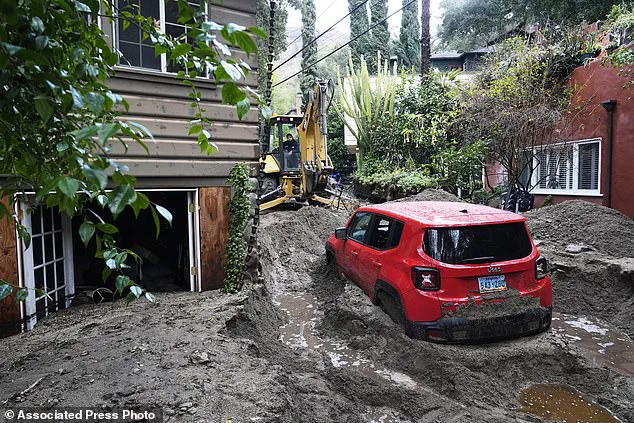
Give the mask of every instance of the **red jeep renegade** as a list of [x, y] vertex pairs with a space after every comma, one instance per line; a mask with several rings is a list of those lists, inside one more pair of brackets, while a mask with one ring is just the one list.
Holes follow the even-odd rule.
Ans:
[[549, 329], [552, 312], [552, 288], [545, 259], [540, 256], [527, 230], [524, 216], [480, 205], [452, 202], [399, 202], [358, 208], [345, 228], [338, 228], [326, 243], [326, 257], [329, 264], [357, 284], [371, 299], [373, 303], [379, 305], [398, 323], [404, 326], [407, 336], [443, 342], [483, 341], [531, 334]]

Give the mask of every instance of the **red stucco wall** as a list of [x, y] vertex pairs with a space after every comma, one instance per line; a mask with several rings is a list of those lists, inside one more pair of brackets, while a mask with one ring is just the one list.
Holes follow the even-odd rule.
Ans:
[[[607, 124], [608, 114], [600, 103], [607, 100], [616, 100], [616, 106], [613, 113], [613, 129], [611, 187], [611, 207], [634, 219], [634, 88], [623, 88], [627, 80], [616, 69], [601, 64], [601, 57], [590, 62], [587, 66], [576, 68], [571, 75], [570, 84], [575, 90], [570, 113], [565, 124], [561, 124], [562, 137], [570, 141], [595, 138], [602, 138], [601, 177], [601, 195], [606, 193], [607, 159]], [[504, 181], [504, 171], [498, 164], [489, 163], [486, 170], [490, 186], [495, 186]], [[579, 199], [605, 205], [605, 196], [597, 197], [554, 195], [553, 204], [572, 199]], [[545, 197], [544, 195], [536, 195], [536, 205], [540, 205]]]
[[[575, 140], [599, 137], [603, 139], [602, 148], [602, 156], [601, 193], [605, 194], [606, 190], [607, 162], [607, 113], [600, 103], [607, 100], [616, 100], [617, 104], [614, 111], [612, 157], [611, 206], [634, 219], [634, 92], [631, 88], [625, 90], [624, 85], [627, 81], [616, 69], [601, 64], [601, 57], [593, 61], [586, 66], [575, 69], [571, 76], [570, 83], [576, 89], [571, 113], [568, 139]], [[579, 112], [574, 111], [576, 106], [583, 106], [583, 110]], [[592, 197], [583, 199], [594, 202], [598, 200]], [[605, 196], [601, 201], [605, 205]]]

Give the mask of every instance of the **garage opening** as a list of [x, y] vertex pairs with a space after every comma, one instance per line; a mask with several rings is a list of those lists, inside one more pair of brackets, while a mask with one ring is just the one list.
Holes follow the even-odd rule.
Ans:
[[[137, 218], [129, 207], [114, 220], [112, 216], [100, 209], [99, 214], [107, 222], [115, 224], [119, 231], [116, 237], [118, 246], [135, 252], [142, 260], [138, 263], [130, 256], [126, 262], [129, 267], [125, 272], [130, 277], [151, 292], [196, 290], [195, 272], [196, 243], [194, 221], [194, 200], [196, 196], [194, 191], [144, 191], [150, 201], [168, 209], [173, 217], [171, 226], [165, 219], [160, 218], [160, 232], [157, 239], [154, 220], [150, 210], [142, 210]], [[116, 275], [112, 275], [104, 282], [102, 276], [104, 265], [103, 259], [95, 258], [96, 248], [94, 241], [86, 248], [79, 237], [79, 227], [85, 218], [81, 217], [73, 218], [73, 241], [76, 287], [77, 292], [89, 293], [100, 287], [104, 287], [114, 292], [116, 288], [114, 282]]]

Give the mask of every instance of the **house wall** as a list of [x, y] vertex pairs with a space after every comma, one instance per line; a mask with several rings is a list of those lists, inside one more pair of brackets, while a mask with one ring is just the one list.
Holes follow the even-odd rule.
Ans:
[[463, 59], [432, 59], [432, 67], [437, 69], [441, 71], [446, 71], [456, 69], [463, 69]]
[[[213, 122], [208, 129], [219, 150], [210, 155], [201, 152], [195, 136], [188, 136], [189, 128], [197, 110], [191, 107], [192, 99], [188, 96], [192, 91], [173, 75], [152, 71], [119, 66], [108, 84], [114, 92], [122, 95], [129, 104], [129, 111], [124, 115], [124, 119], [142, 123], [153, 135], [154, 141], [146, 140], [149, 154], [140, 145], [131, 142], [127, 151], [119, 144], [112, 144], [112, 156], [117, 162], [129, 166], [129, 173], [137, 177], [137, 188], [199, 188], [201, 269], [199, 269], [200, 285], [203, 290], [221, 288], [223, 283], [225, 256], [224, 249], [228, 234], [228, 202], [230, 198], [230, 190], [226, 180], [232, 167], [239, 162], [249, 164], [255, 177], [259, 158], [259, 130], [257, 105], [252, 101], [252, 108], [241, 120], [237, 117], [236, 107], [222, 103], [221, 86], [207, 79], [199, 79], [195, 82], [205, 116]], [[211, 0], [209, 7], [210, 18], [219, 24], [234, 23], [247, 27], [256, 25], [256, 2], [248, 0]], [[232, 49], [232, 58], [245, 60], [252, 68], [243, 84], [257, 89], [257, 58]], [[103, 25], [104, 32], [112, 40], [112, 25]]]
[[[598, 204], [607, 205], [605, 195], [607, 187], [607, 129], [608, 114], [600, 103], [607, 100], [617, 100], [613, 115], [612, 164], [611, 179], [611, 207], [634, 219], [634, 145], [634, 91], [623, 87], [627, 80], [619, 74], [618, 70], [601, 64], [601, 57], [584, 66], [579, 67], [571, 73], [570, 84], [575, 90], [570, 114], [562, 129], [565, 133], [565, 138], [569, 141], [597, 138], [602, 138], [601, 155], [601, 196], [553, 195], [553, 204], [573, 199], [580, 199]], [[499, 184], [503, 170], [498, 166], [491, 164], [487, 166], [489, 182], [493, 187]], [[540, 205], [547, 195], [536, 195], [536, 206]]]

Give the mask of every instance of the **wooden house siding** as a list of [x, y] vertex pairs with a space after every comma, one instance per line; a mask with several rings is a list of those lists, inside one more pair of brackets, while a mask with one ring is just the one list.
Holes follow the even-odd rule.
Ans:
[[[212, 142], [217, 145], [218, 151], [210, 155], [200, 152], [196, 138], [187, 134], [196, 112], [191, 106], [192, 100], [189, 96], [191, 90], [172, 74], [118, 65], [114, 76], [107, 82], [110, 88], [125, 98], [129, 105], [129, 110], [123, 114], [122, 119], [138, 122], [146, 127], [153, 134], [154, 140], [145, 140], [149, 154], [137, 143], [129, 142], [127, 151], [120, 143], [113, 143], [111, 153], [114, 160], [129, 167], [129, 172], [138, 177], [138, 187], [157, 186], [157, 179], [170, 186], [178, 185], [179, 180], [192, 188], [213, 185], [223, 185], [231, 168], [235, 163], [244, 162], [250, 165], [255, 171], [259, 157], [258, 130], [258, 110], [253, 101], [251, 110], [240, 120], [234, 106], [221, 103], [221, 86], [202, 78], [196, 81], [196, 88], [200, 93], [205, 116], [212, 122], [209, 130], [212, 136]], [[209, 7], [209, 18], [219, 23], [235, 23], [246, 27], [255, 25], [256, 2], [247, 0], [211, 0]], [[249, 58], [243, 53], [232, 49], [232, 58], [245, 60], [253, 69], [241, 84], [257, 89], [257, 58], [253, 53]], [[114, 39], [112, 25], [104, 19], [101, 26], [112, 44]]]

